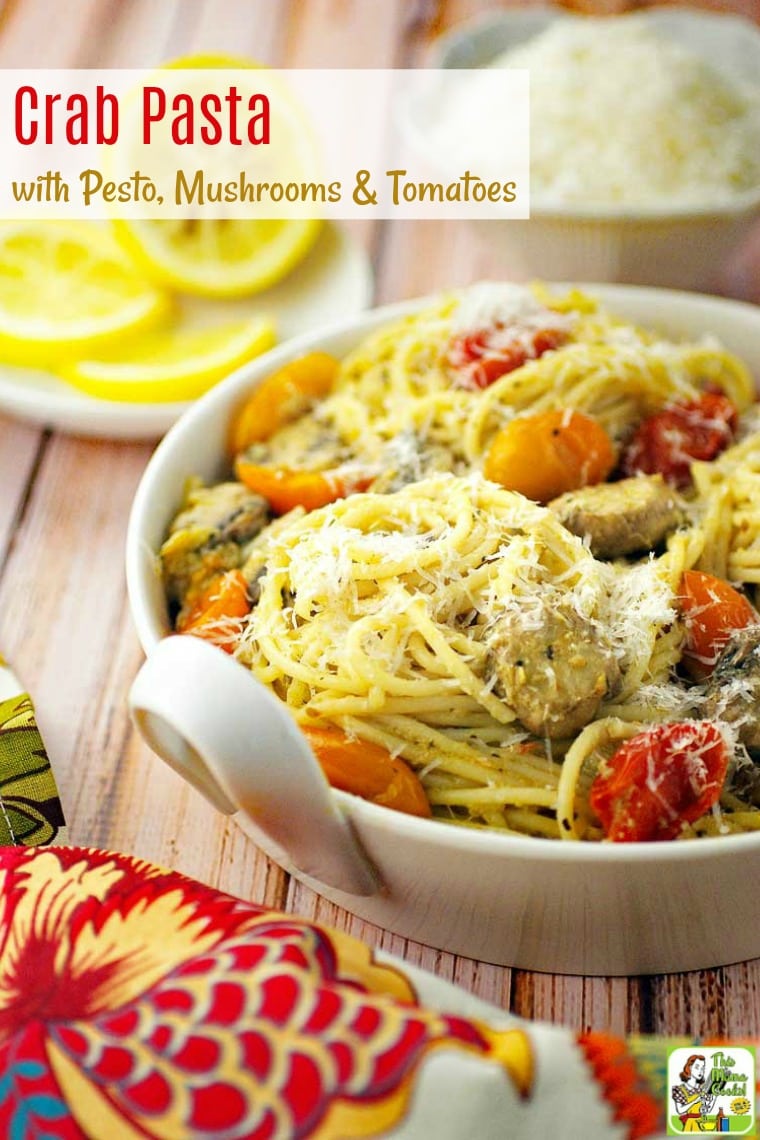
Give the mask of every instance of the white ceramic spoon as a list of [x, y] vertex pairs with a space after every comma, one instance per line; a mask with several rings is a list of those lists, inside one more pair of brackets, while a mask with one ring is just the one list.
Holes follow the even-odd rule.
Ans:
[[339, 807], [308, 743], [282, 704], [244, 667], [215, 646], [191, 636], [174, 636], [161, 641], [146, 660], [131, 688], [130, 705], [137, 728], [151, 748], [226, 815], [240, 811], [283, 851], [298, 870], [309, 876], [354, 895], [372, 895], [380, 889], [379, 879]]

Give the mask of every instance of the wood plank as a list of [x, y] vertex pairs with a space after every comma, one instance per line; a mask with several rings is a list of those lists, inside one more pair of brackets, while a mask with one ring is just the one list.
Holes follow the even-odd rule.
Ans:
[[397, 66], [404, 50], [409, 7], [403, 0], [385, 0], [381, 3], [368, 3], [364, 0], [309, 0], [309, 3], [291, 3], [279, 66], [306, 68], [381, 68]]
[[45, 454], [2, 581], [2, 639], [5, 651], [35, 686], [34, 693], [59, 779], [70, 790], [78, 787], [86, 772], [77, 753], [79, 733], [89, 725], [99, 704], [102, 681], [114, 653], [114, 641], [125, 606], [123, 563], [124, 536], [131, 499], [148, 454], [148, 449], [54, 437]]
[[211, 0], [163, 0], [160, 6], [152, 0], [130, 0], [129, 4], [122, 5], [113, 15], [105, 55], [108, 66], [151, 66], [169, 59], [194, 53], [248, 55], [263, 62], [272, 62], [282, 30], [282, 7], [267, 0], [226, 0], [222, 6]]
[[69, 0], [64, 4], [51, 5], [48, 0], [27, 0], [10, 4], [0, 16], [0, 67], [151, 67], [171, 57], [195, 51], [249, 53], [265, 61], [271, 59], [274, 42], [282, 25], [280, 8], [270, 0], [227, 0], [220, 12], [218, 1], [148, 0]]
[[457, 25], [481, 18], [494, 13], [500, 9], [516, 9], [528, 7], [538, 7], [543, 6], [541, 0], [501, 0], [496, 4], [489, 3], [485, 0], [439, 0], [437, 27], [439, 31], [446, 31]]
[[525, 971], [515, 971], [512, 1011], [531, 1020], [543, 1020], [566, 1025], [576, 1031], [603, 1030], [621, 1035], [631, 1032], [647, 1031], [648, 1025], [642, 1005], [643, 990], [639, 979], [617, 978], [613, 979], [597, 978], [587, 979], [575, 976], [538, 974]]
[[25, 0], [8, 4], [0, 19], [0, 68], [57, 68], [95, 66], [91, 48], [101, 37], [104, 27], [112, 17], [120, 0], [69, 0], [65, 3], [50, 4], [47, 0]]
[[434, 291], [464, 286], [483, 279], [514, 279], [514, 275], [488, 242], [487, 237], [469, 223], [456, 221], [436, 222], [399, 221], [391, 223], [385, 232], [377, 261], [377, 297], [381, 303], [426, 295]]
[[756, 1038], [760, 1035], [760, 1003], [757, 996], [760, 991], [760, 963], [756, 960], [716, 970], [661, 976], [651, 980], [652, 1033], [674, 1035], [685, 1033], [707, 1037]]
[[218, 52], [247, 56], [267, 64], [279, 63], [282, 55], [282, 41], [285, 33], [284, 4], [272, 3], [272, 0], [228, 0], [221, 7], [217, 0], [202, 0], [195, 8], [195, 20], [192, 30], [188, 31], [184, 15], [188, 10], [185, 4], [174, 34], [173, 48], [180, 53], [202, 51], [210, 54]]
[[[161, 0], [160, 4], [152, 0], [129, 0], [129, 3], [118, 3], [111, 8], [102, 36], [94, 41], [91, 48], [89, 66], [130, 68], [151, 67], [164, 62], [174, 54], [172, 41], [183, 6], [181, 0]], [[194, 26], [195, 5], [184, 5], [185, 13], [190, 13], [187, 23]]]
[[5, 416], [0, 415], [0, 567], [2, 567], [8, 548], [15, 538], [15, 527], [23, 509], [29, 481], [32, 476], [43, 436], [40, 430], [28, 425], [21, 424]]
[[[281, 869], [267, 860], [232, 821], [221, 815], [184, 781], [146, 748], [135, 733], [130, 732], [120, 761], [116, 752], [104, 754], [101, 770], [110, 774], [109, 801], [101, 826], [105, 844], [149, 858], [234, 895], [277, 909], [285, 909], [287, 877]], [[82, 833], [88, 836], [99, 831], [96, 818]], [[129, 680], [122, 675], [121, 684]]]

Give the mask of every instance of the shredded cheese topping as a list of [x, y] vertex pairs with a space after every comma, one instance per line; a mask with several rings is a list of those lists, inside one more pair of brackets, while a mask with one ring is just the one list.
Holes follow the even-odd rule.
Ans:
[[[713, 204], [760, 186], [760, 86], [745, 87], [685, 46], [670, 39], [641, 15], [615, 18], [559, 18], [535, 38], [497, 57], [492, 66], [528, 68], [531, 80], [531, 188], [536, 201], [637, 206], [665, 204]], [[482, 143], [491, 156], [498, 145], [498, 132], [484, 131]], [[492, 108], [483, 123], [493, 122]]]

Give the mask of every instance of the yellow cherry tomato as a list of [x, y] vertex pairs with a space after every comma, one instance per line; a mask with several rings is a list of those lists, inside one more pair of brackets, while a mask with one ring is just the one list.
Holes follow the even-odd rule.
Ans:
[[404, 761], [377, 745], [360, 740], [352, 740], [340, 729], [330, 726], [302, 726], [302, 730], [327, 778], [332, 786], [357, 795], [372, 802], [409, 814], [430, 818], [431, 809], [418, 777]]
[[615, 463], [615, 453], [609, 436], [596, 420], [583, 413], [560, 409], [515, 418], [496, 435], [486, 456], [484, 471], [486, 478], [535, 501], [544, 503], [568, 491], [604, 481], [610, 473]]
[[247, 399], [234, 418], [231, 431], [231, 447], [233, 454], [239, 453], [254, 443], [266, 441], [282, 427], [307, 412], [315, 401], [327, 395], [332, 388], [340, 364], [335, 357], [323, 352], [313, 352], [290, 362], [263, 380]]

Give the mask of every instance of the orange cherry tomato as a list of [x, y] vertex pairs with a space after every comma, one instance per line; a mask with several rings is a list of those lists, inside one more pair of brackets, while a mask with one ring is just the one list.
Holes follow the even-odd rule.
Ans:
[[759, 622], [760, 618], [745, 596], [723, 580], [706, 573], [689, 569], [682, 576], [679, 591], [679, 601], [686, 628], [686, 642], [682, 660], [689, 673], [697, 680], [704, 680], [710, 675], [733, 630], [740, 629]]
[[416, 816], [431, 817], [431, 809], [419, 779], [407, 764], [378, 745], [350, 738], [338, 728], [327, 726], [302, 726], [303, 731], [331, 786], [357, 795], [374, 803]]
[[484, 471], [486, 478], [538, 502], [544, 503], [568, 491], [604, 481], [615, 466], [615, 454], [609, 436], [595, 419], [582, 413], [566, 410], [555, 410], [515, 418], [495, 436], [485, 460]]
[[589, 793], [590, 806], [599, 818], [608, 839], [619, 842], [675, 839], [685, 822], [693, 822], [706, 813], [719, 799], [726, 776], [729, 758], [727, 746], [718, 728], [710, 722], [687, 721], [682, 723], [658, 724], [623, 743], [596, 776]]
[[233, 420], [230, 441], [233, 454], [238, 454], [253, 443], [266, 441], [287, 423], [300, 417], [318, 400], [327, 395], [332, 387], [339, 368], [339, 361], [328, 353], [314, 352], [292, 361], [262, 381], [247, 399]]
[[247, 583], [241, 571], [231, 570], [216, 576], [211, 583], [180, 616], [177, 621], [177, 631], [183, 634], [190, 634], [210, 641], [229, 653], [233, 653], [240, 634], [234, 621], [244, 617], [252, 610]]
[[313, 472], [257, 465], [239, 457], [235, 465], [236, 474], [239, 480], [251, 490], [267, 499], [276, 514], [284, 514], [298, 506], [304, 507], [306, 511], [312, 511], [357, 491], [366, 490], [371, 481], [371, 477], [364, 478], [348, 477], [338, 469]]

